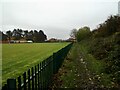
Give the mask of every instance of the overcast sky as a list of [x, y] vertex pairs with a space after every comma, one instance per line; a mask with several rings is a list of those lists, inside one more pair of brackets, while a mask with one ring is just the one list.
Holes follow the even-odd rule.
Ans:
[[49, 38], [53, 38], [51, 37], [65, 39], [69, 38], [70, 31], [74, 28], [78, 28], [77, 29], [84, 26], [88, 26], [92, 29], [96, 28], [99, 24], [104, 22], [110, 15], [116, 15], [118, 12], [118, 1], [120, 0], [2, 0], [0, 4], [0, 30], [2, 30], [4, 32], [8, 30], [12, 30], [15, 28], [20, 28], [24, 30], [43, 30], [48, 37]]

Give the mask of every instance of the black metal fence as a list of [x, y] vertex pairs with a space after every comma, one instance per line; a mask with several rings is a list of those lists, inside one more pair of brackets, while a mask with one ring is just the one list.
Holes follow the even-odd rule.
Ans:
[[16, 79], [9, 79], [7, 80], [7, 84], [5, 84], [2, 88], [2, 90], [38, 90], [47, 89], [51, 82], [52, 82], [52, 78], [54, 74], [56, 74], [61, 66], [63, 61], [64, 61], [64, 59], [69, 51], [72, 45], [72, 43], [68, 45], [57, 52], [56, 53], [52, 53], [54, 54], [43, 61], [39, 63], [39, 64], [34, 67], [33, 67], [26, 72], [22, 73], [24, 74], [20, 76]]

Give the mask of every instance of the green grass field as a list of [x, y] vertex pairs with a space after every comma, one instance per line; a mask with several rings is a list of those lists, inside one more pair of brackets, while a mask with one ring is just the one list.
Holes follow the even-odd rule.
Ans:
[[67, 43], [36, 43], [32, 44], [3, 44], [2, 47], [2, 83], [4, 84], [8, 78], [14, 78], [18, 77], [18, 76], [23, 74], [23, 72], [27, 71], [27, 70], [33, 66], [34, 66], [46, 58], [53, 54], [53, 52], [55, 52], [62, 48], [63, 47], [64, 47], [69, 44]]

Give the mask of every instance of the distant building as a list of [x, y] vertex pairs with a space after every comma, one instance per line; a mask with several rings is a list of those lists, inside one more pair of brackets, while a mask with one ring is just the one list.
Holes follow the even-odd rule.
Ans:
[[49, 38], [51, 39], [47, 40], [47, 42], [57, 42], [57, 39], [53, 38]]
[[120, 0], [118, 3], [118, 14], [120, 17]]
[[31, 40], [11, 40], [10, 43], [33, 43], [33, 41]]

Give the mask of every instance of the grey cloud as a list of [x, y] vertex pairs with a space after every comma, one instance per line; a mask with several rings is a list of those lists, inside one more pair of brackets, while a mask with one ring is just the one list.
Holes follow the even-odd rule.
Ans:
[[44, 29], [45, 33], [47, 34], [49, 38], [52, 37], [60, 38], [64, 39], [69, 37], [69, 35], [70, 31], [74, 28], [79, 28], [85, 25], [90, 26], [92, 30], [93, 29], [99, 24], [105, 21], [109, 15], [117, 14], [117, 1], [112, 0], [107, 2], [81, 2], [75, 1], [74, 3], [74, 0], [58, 2], [53, 0], [52, 2], [45, 0], [46, 1], [38, 2], [40, 1], [34, 2], [3, 2], [2, 5], [2, 22], [3, 20], [2, 26], [3, 26], [2, 30], [5, 31], [9, 29], [20, 28], [32, 30], [30, 29], [38, 29], [36, 30]]

